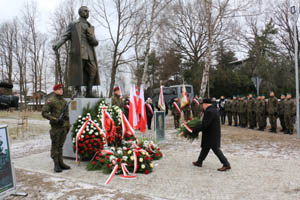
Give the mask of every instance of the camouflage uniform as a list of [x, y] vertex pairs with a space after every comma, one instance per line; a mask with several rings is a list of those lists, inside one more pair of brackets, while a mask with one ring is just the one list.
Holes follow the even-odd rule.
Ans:
[[194, 98], [191, 104], [191, 107], [194, 119], [195, 118], [200, 118], [200, 105], [199, 101], [195, 98]]
[[[172, 105], [172, 114], [174, 118], [174, 124], [175, 128], [179, 128], [180, 124], [180, 122], [181, 112], [178, 112], [178, 111], [174, 105]], [[176, 103], [177, 104], [179, 109], [180, 109], [180, 104], [179, 102], [175, 102], [172, 104]]]
[[186, 121], [190, 119], [191, 115], [191, 106], [189, 102], [187, 105], [186, 105], [182, 108], [181, 108], [184, 114], [184, 120]]
[[232, 102], [231, 108], [234, 122], [235, 127], [236, 126], [238, 126], [238, 100], [236, 99], [235, 98]]
[[230, 125], [231, 127], [232, 123], [232, 103], [233, 105], [232, 100], [228, 99], [230, 100], [226, 101], [225, 106], [225, 112], [227, 116], [228, 120], [228, 125]]
[[272, 132], [276, 133], [277, 125], [277, 117], [278, 105], [278, 101], [276, 97], [274, 96], [272, 97], [270, 97], [268, 103], [268, 108], [267, 110], [269, 115], [269, 119], [271, 126], [271, 130]]
[[294, 101], [291, 98], [284, 101], [284, 118], [286, 129], [285, 133], [288, 134], [293, 134], [293, 118], [296, 112]]
[[242, 126], [242, 116], [243, 104], [243, 100], [240, 98], [238, 101], [238, 118], [239, 124], [237, 125]]
[[240, 111], [241, 115], [241, 127], [245, 128], [245, 126], [246, 128], [248, 123], [247, 114], [247, 100], [245, 99], [241, 101]]
[[257, 118], [256, 116], [258, 127], [259, 125], [259, 130], [262, 130], [263, 131], [265, 127], [265, 120], [266, 108], [265, 101], [263, 99], [259, 99], [257, 102], [256, 109], [256, 114]]
[[280, 99], [280, 102], [278, 102], [278, 113], [280, 121], [280, 122], [282, 129], [281, 131], [285, 131], [286, 127], [285, 128], [284, 113], [284, 106], [286, 99]]
[[247, 102], [247, 115], [248, 119], [249, 127], [250, 128], [252, 129], [256, 127], [256, 121], [255, 117], [256, 113], [256, 106], [255, 99], [251, 98], [249, 98]]
[[53, 94], [48, 100], [44, 106], [43, 107], [42, 112], [42, 116], [47, 119], [50, 120], [51, 130], [50, 128], [51, 148], [51, 157], [56, 165], [59, 164], [62, 168], [63, 162], [62, 158], [63, 146], [70, 127], [69, 118], [69, 113], [67, 109], [67, 111], [64, 118], [62, 122], [58, 122], [58, 119], [62, 112], [67, 102], [62, 98], [64, 97], [56, 94]]
[[112, 106], [115, 105], [121, 108], [122, 104], [122, 99], [121, 101], [120, 95], [118, 95], [114, 94], [111, 100], [111, 104]]

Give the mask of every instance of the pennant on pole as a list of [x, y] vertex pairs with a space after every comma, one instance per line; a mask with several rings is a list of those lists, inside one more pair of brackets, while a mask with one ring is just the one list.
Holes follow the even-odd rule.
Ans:
[[139, 107], [138, 114], [139, 118], [138, 116], [139, 123], [138, 121], [138, 126], [141, 132], [145, 132], [146, 128], [147, 120], [145, 106], [144, 93], [143, 86], [142, 84], [140, 88], [139, 99], [139, 104], [138, 109]]

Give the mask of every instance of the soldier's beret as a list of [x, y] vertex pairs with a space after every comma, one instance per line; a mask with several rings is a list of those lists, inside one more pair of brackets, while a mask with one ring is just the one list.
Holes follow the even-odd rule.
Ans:
[[55, 86], [54, 84], [53, 90], [55, 91], [62, 88], [62, 84], [56, 84]]
[[113, 91], [118, 91], [119, 89], [119, 87], [117, 86], [115, 87], [114, 87]]
[[207, 98], [203, 99], [203, 104], [211, 104], [212, 102], [210, 98]]

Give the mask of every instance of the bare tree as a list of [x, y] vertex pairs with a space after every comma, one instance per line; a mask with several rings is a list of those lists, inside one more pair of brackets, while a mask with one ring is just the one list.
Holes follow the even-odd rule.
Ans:
[[[41, 62], [45, 54], [41, 53], [43, 52], [43, 48], [47, 39], [47, 37], [46, 37], [39, 32], [37, 26], [38, 26], [37, 22], [38, 18], [37, 3], [32, 1], [26, 4], [25, 3], [25, 8], [23, 13], [23, 17], [25, 29], [27, 29], [28, 33], [29, 36], [27, 41], [28, 43], [28, 53], [30, 59], [29, 62], [31, 66], [31, 76], [33, 88], [33, 97], [37, 97], [38, 91], [41, 87], [38, 87], [42, 85], [40, 84], [43, 70], [43, 65], [40, 65]], [[36, 98], [35, 99], [36, 104], [38, 104], [39, 103], [38, 98]]]
[[[139, 12], [143, 12], [144, 13], [141, 24], [144, 30], [146, 31], [143, 38], [145, 38], [145, 44], [146, 42], [145, 48], [145, 52], [144, 54], [145, 60], [143, 68], [143, 73], [141, 77], [142, 84], [146, 86], [147, 75], [149, 62], [149, 58], [151, 46], [151, 41], [154, 35], [161, 25], [160, 18], [162, 11], [170, 4], [171, 0], [147, 0], [145, 1], [139, 1], [143, 4], [143, 9], [139, 9]], [[150, 10], [147, 8], [151, 8]]]
[[[57, 41], [59, 37], [60, 37], [67, 27], [69, 23], [73, 22], [76, 19], [77, 13], [76, 7], [78, 6], [78, 1], [71, 0], [68, 0], [64, 1], [60, 4], [58, 6], [55, 10], [51, 19], [51, 23], [52, 35], [56, 36], [51, 40]], [[59, 82], [60, 78], [64, 87], [64, 91], [67, 92], [67, 88], [69, 87], [69, 76], [67, 68], [68, 67], [70, 43], [66, 42], [59, 50], [58, 55], [54, 56], [53, 52], [51, 52], [55, 61], [55, 82]]]
[[[18, 72], [17, 76], [16, 77], [19, 86], [20, 100], [22, 102], [26, 100], [27, 92], [27, 70], [28, 42], [28, 35], [22, 24], [22, 22], [21, 24], [17, 18], [14, 21], [14, 28], [15, 32], [14, 43], [14, 51], [13, 49], [14, 54], [14, 58], [16, 61], [18, 67], [16, 71]], [[22, 98], [24, 97], [25, 99]]]
[[[102, 0], [97, 0], [93, 5], [92, 3], [95, 13], [94, 18], [96, 22], [97, 22], [109, 32], [109, 38], [113, 45], [113, 49], [111, 49], [112, 53], [112, 62], [111, 66], [112, 70], [111, 77], [111, 81], [110, 85], [109, 96], [112, 96], [113, 86], [114, 88], [117, 69], [120, 65], [125, 64], [132, 61], [132, 59], [124, 59], [125, 55], [124, 55], [127, 51], [135, 45], [133, 41], [134, 35], [130, 31], [130, 25], [132, 24], [135, 17], [137, 13], [136, 8], [134, 1], [126, 0], [114, 0], [110, 1]], [[113, 15], [109, 13], [107, 8], [110, 3], [112, 5], [113, 11], [117, 15]], [[112, 23], [115, 21], [116, 25]]]
[[12, 77], [13, 73], [13, 51], [15, 32], [14, 27], [12, 22], [6, 22], [2, 24], [0, 28], [0, 56], [2, 60], [3, 63], [5, 64], [7, 73], [7, 77], [6, 78], [9, 83], [13, 83]]

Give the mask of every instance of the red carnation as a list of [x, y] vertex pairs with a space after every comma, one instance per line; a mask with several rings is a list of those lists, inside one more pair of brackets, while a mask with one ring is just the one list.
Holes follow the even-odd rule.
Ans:
[[136, 156], [139, 157], [140, 153], [138, 152], [136, 152]]
[[149, 174], [149, 170], [145, 170], [144, 172], [145, 174]]
[[111, 164], [107, 164], [107, 167], [110, 168], [111, 166]]
[[89, 149], [86, 147], [83, 149], [86, 151]]
[[85, 143], [88, 144], [89, 142], [89, 140], [86, 140]]
[[99, 160], [99, 157], [97, 156], [94, 158], [97, 160]]
[[159, 153], [155, 153], [155, 157], [158, 157], [159, 155]]
[[102, 153], [97, 154], [101, 157], [102, 155]]
[[97, 141], [98, 142], [102, 141], [98, 138]]
[[160, 156], [163, 157], [163, 155], [164, 154], [160, 153]]
[[119, 158], [118, 157], [117, 162], [121, 162], [122, 160], [123, 159]]
[[154, 160], [152, 159], [154, 158], [150, 157], [150, 161]]
[[94, 161], [91, 163], [94, 165], [96, 165], [96, 162]]
[[81, 152], [80, 150], [80, 154], [84, 154], [84, 153], [83, 149]]
[[92, 145], [93, 144], [88, 144], [88, 147], [91, 147]]
[[91, 147], [88, 149], [91, 151], [94, 149]]
[[146, 155], [145, 160], [149, 160], [149, 157], [147, 156]]
[[90, 139], [90, 143], [93, 143], [94, 141], [94, 139]]
[[108, 159], [110, 157], [107, 155], [105, 155], [105, 158]]
[[96, 148], [94, 148], [94, 151], [97, 152], [99, 150]]
[[104, 163], [104, 159], [103, 158], [99, 161], [102, 163]]
[[80, 140], [82, 143], [84, 139], [82, 138], [80, 138]]
[[157, 148], [157, 151], [160, 151], [160, 148]]
[[127, 147], [127, 151], [131, 150], [129, 149], [131, 148]]
[[95, 135], [92, 135], [92, 138], [95, 138]]
[[89, 135], [87, 135], [84, 137], [88, 139], [89, 137]]
[[95, 142], [94, 145], [95, 146], [97, 146], [99, 144]]

